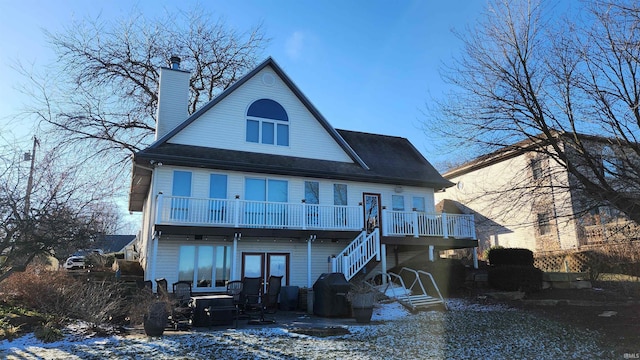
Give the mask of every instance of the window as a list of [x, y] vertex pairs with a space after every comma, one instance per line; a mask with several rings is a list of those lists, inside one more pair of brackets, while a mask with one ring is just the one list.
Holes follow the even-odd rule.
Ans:
[[530, 164], [532, 172], [532, 176], [534, 180], [537, 180], [543, 177], [543, 171], [541, 161], [542, 163], [541, 159], [532, 159]]
[[413, 209], [416, 211], [421, 212], [425, 212], [425, 198], [423, 197], [413, 197], [412, 202], [413, 200]]
[[172, 195], [171, 204], [171, 220], [187, 220], [189, 216], [189, 198], [191, 195], [191, 187], [192, 173], [185, 171], [174, 171], [173, 174]]
[[605, 146], [602, 151], [601, 159], [602, 163], [602, 167], [603, 175], [608, 178], [612, 178], [616, 177], [624, 167], [621, 162], [621, 159], [617, 156], [612, 148], [608, 146]]
[[334, 184], [334, 205], [347, 205], [347, 185], [345, 184]]
[[289, 133], [288, 116], [284, 108], [278, 103], [269, 99], [260, 99], [250, 105], [247, 114], [246, 142], [250, 142], [266, 144], [273, 144], [281, 146], [289, 146]]
[[288, 223], [286, 221], [287, 215], [286, 211], [287, 207], [286, 204], [279, 204], [288, 202], [288, 183], [286, 180], [245, 178], [245, 199], [251, 201], [257, 201], [261, 203], [249, 203], [245, 204], [245, 217], [244, 222], [248, 225], [261, 225], [284, 226]]
[[225, 222], [225, 209], [227, 194], [227, 175], [219, 174], [210, 174], [209, 205], [209, 221], [211, 222], [220, 223]]
[[227, 199], [227, 175], [215, 174], [210, 174], [210, 186], [209, 197], [216, 199]]
[[546, 235], [550, 233], [551, 232], [550, 225], [550, 221], [551, 215], [547, 212], [543, 212], [545, 213], [538, 213], [537, 215], [537, 219], [538, 231], [540, 235]]
[[308, 225], [317, 226], [319, 222], [319, 207], [316, 205], [319, 204], [319, 183], [315, 181], [305, 181], [305, 201], [307, 205], [305, 208], [306, 210], [306, 224]]
[[226, 282], [230, 279], [231, 261], [231, 248], [228, 246], [223, 246], [203, 245], [199, 246], [193, 245], [180, 246], [179, 253], [179, 269], [178, 280], [183, 281], [191, 281], [195, 288], [225, 288]]
[[319, 183], [315, 181], [305, 181], [305, 200], [307, 204], [319, 204]]
[[395, 211], [403, 211], [405, 210], [404, 203], [404, 196], [400, 195], [392, 195], [392, 210]]

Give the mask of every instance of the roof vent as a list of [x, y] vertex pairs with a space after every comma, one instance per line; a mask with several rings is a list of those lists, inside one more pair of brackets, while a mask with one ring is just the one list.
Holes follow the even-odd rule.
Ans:
[[175, 70], [179, 70], [180, 68], [180, 64], [181, 60], [180, 57], [176, 56], [172, 56], [170, 59], [170, 68]]

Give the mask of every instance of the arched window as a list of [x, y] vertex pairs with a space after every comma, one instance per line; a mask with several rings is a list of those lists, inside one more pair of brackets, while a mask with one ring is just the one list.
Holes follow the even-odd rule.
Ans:
[[273, 144], [281, 146], [289, 146], [289, 133], [288, 116], [284, 108], [278, 103], [269, 99], [260, 99], [250, 105], [247, 114], [246, 142], [250, 142], [268, 144]]

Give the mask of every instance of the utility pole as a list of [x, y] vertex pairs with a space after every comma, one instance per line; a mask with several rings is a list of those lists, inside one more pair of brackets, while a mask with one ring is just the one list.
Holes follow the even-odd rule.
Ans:
[[25, 216], [28, 216], [30, 208], [30, 196], [32, 191], [33, 183], [33, 176], [35, 163], [35, 159], [36, 147], [39, 143], [35, 135], [34, 134], [33, 141], [33, 146], [30, 158], [31, 161], [30, 166], [30, 170], [29, 175], [26, 192], [25, 203]]

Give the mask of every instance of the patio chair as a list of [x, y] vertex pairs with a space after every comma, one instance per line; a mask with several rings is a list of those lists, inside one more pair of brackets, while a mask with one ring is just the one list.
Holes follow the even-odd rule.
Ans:
[[242, 282], [242, 290], [240, 291], [239, 298], [240, 305], [243, 311], [246, 313], [254, 311], [260, 307], [260, 305], [262, 294], [263, 283], [261, 277], [245, 277]]
[[152, 291], [152, 281], [150, 280], [136, 280], [136, 284], [138, 289], [146, 289], [150, 291]]
[[234, 280], [236, 281], [229, 281], [227, 284], [227, 295], [229, 295], [233, 297], [233, 304], [238, 308], [240, 308], [241, 302], [240, 296], [243, 289], [243, 282], [238, 280]]
[[157, 289], [156, 292], [159, 297], [163, 299], [168, 299], [169, 295], [168, 294], [168, 283], [166, 279], [164, 278], [157, 278], [159, 279], [155, 279], [157, 285]]
[[189, 329], [191, 323], [192, 309], [189, 305], [192, 294], [192, 284], [188, 281], [179, 281], [172, 284], [173, 296], [173, 303], [172, 312], [170, 316], [170, 323], [175, 330], [184, 330]]
[[266, 295], [264, 297], [264, 311], [270, 313], [274, 313], [277, 311], [279, 294], [282, 286], [282, 282], [283, 276], [270, 276], [268, 282]]

